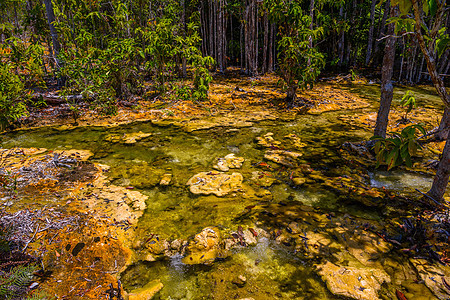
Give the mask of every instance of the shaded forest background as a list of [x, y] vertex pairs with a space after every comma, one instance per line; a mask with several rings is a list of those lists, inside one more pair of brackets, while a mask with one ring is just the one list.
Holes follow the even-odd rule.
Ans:
[[[26, 108], [22, 100], [31, 92], [52, 84], [50, 78], [57, 78], [62, 96], [81, 95], [104, 113], [115, 113], [115, 99], [144, 94], [149, 89], [141, 83], [151, 80], [156, 93], [163, 93], [170, 87], [166, 85], [178, 78], [190, 76], [193, 80], [190, 84], [176, 89], [178, 98], [206, 99], [212, 71], [224, 72], [229, 66], [237, 66], [246, 74], [253, 76], [275, 71], [282, 77], [289, 98], [295, 97], [295, 89], [311, 87], [320, 72], [365, 72], [377, 76], [381, 68], [390, 15], [390, 1], [364, 0], [330, 1], [247, 0], [233, 1], [218, 0], [210, 1], [142, 1], [113, 0], [109, 1], [65, 0], [58, 1], [8, 0], [1, 2], [0, 26], [2, 73], [4, 92], [10, 97], [1, 101], [2, 121], [3, 126], [25, 114]], [[400, 27], [396, 33], [394, 77], [399, 82], [411, 84], [429, 80], [425, 61], [415, 35]], [[449, 50], [442, 47], [442, 52], [437, 49], [435, 56], [438, 73], [446, 79], [450, 69]], [[448, 42], [449, 15], [446, 10], [440, 37]], [[17, 75], [12, 78], [8, 73]]]

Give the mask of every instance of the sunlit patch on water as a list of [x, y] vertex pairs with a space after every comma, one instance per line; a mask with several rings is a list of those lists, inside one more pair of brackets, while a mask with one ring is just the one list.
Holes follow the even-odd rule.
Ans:
[[433, 179], [428, 176], [418, 174], [399, 171], [396, 170], [392, 171], [378, 171], [373, 172], [369, 172], [370, 180], [370, 185], [374, 187], [381, 188], [383, 187], [390, 190], [394, 190], [398, 191], [418, 189], [422, 191], [426, 191], [430, 189]]

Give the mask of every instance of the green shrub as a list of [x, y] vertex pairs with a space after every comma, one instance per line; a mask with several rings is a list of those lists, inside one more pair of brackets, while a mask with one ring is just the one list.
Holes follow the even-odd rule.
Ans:
[[407, 108], [406, 109], [405, 115], [402, 119], [407, 120], [408, 113], [410, 113], [413, 109], [417, 107], [416, 99], [414, 93], [414, 92], [408, 90], [402, 98], [400, 105]]
[[28, 113], [25, 103], [28, 97], [24, 89], [24, 85], [19, 76], [13, 70], [12, 64], [8, 62], [9, 63], [0, 63], [0, 129], [3, 130], [9, 125], [21, 117], [27, 115]]
[[382, 164], [387, 164], [387, 169], [389, 170], [398, 165], [405, 164], [409, 167], [412, 167], [412, 158], [417, 152], [418, 148], [422, 146], [417, 142], [416, 135], [416, 129], [423, 134], [426, 134], [425, 129], [420, 125], [411, 125], [406, 127], [399, 133], [392, 132], [389, 134], [393, 137], [384, 138], [377, 136], [372, 137], [371, 139], [376, 141], [374, 148], [376, 155], [377, 162], [376, 167], [378, 167]]

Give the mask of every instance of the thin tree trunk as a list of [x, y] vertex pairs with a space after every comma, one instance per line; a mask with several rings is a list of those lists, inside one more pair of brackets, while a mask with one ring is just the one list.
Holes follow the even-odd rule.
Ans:
[[290, 85], [287, 90], [286, 101], [288, 104], [288, 106], [292, 106], [294, 104], [296, 97], [296, 95], [297, 85]]
[[[50, 0], [43, 0], [46, 10], [47, 18], [51, 35], [53, 47], [54, 61], [56, 65], [56, 70], [58, 71], [61, 67], [61, 63], [58, 57], [60, 52], [61, 48], [59, 41], [58, 36], [56, 29], [54, 25], [55, 19], [54, 11], [52, 1]], [[58, 82], [59, 86], [64, 84], [64, 79], [60, 78], [59, 77]]]
[[202, 40], [201, 49], [203, 56], [207, 56], [206, 47], [206, 36], [205, 32], [207, 25], [205, 20], [204, 11], [204, 1], [202, 1], [200, 5], [200, 32]]
[[[341, 36], [338, 42], [339, 60], [338, 65], [341, 66], [342, 66], [344, 58], [344, 44], [345, 40], [344, 39], [345, 32], [346, 31], [342, 30]], [[345, 19], [344, 18], [344, 16], [343, 9], [344, 9], [343, 4], [342, 4], [340, 8], [339, 15], [341, 20]]]
[[449, 107], [445, 107], [443, 116], [441, 120], [440, 124], [438, 128], [438, 139], [442, 139], [441, 140], [450, 138], [449, 137], [450, 129], [450, 109]]
[[243, 39], [244, 41], [244, 26], [242, 21], [241, 20], [240, 27], [240, 61], [241, 73], [245, 67], [244, 60], [244, 55], [245, 49]]
[[226, 36], [227, 30], [227, 20], [225, 10], [225, 8], [227, 4], [226, 0], [223, 0], [223, 19], [222, 17], [223, 22], [222, 27], [223, 25], [222, 32], [222, 48], [223, 46], [222, 53], [223, 65], [224, 71], [226, 70], [227, 66], [227, 40]]
[[214, 58], [214, 37], [215, 33], [214, 28], [214, 18], [213, 7], [214, 1], [208, 1], [209, 15], [209, 55]]
[[[314, 18], [314, 7], [315, 3], [314, 0], [310, 0], [310, 12], [309, 10], [310, 16], [310, 30], [313, 30]], [[313, 38], [311, 34], [308, 38], [309, 42], [309, 46], [308, 44], [309, 49], [312, 49], [313, 47]], [[311, 58], [309, 58], [308, 57], [307, 66], [310, 67], [311, 65]], [[309, 68], [310, 71], [311, 72], [312, 72], [311, 68]]]
[[422, 72], [425, 59], [423, 55], [422, 56], [420, 66], [418, 70], [416, 79], [416, 83], [419, 83], [421, 79]]
[[268, 68], [268, 53], [269, 33], [269, 28], [268, 13], [266, 10], [264, 13], [264, 21], [263, 19], [264, 25], [264, 40], [262, 64], [262, 73], [264, 74], [267, 72]]
[[450, 50], [446, 50], [442, 56], [441, 57], [440, 67], [438, 73], [439, 74], [447, 74], [448, 67], [450, 63], [449, 59], [450, 55]]
[[[376, 126], [374, 132], [374, 136], [380, 136], [384, 138], [386, 137], [386, 132], [388, 123], [389, 115], [390, 108], [393, 96], [393, 88], [392, 79], [395, 55], [395, 37], [390, 37], [386, 39], [385, 51], [383, 59], [382, 71], [381, 94], [380, 101], [380, 105], [377, 116]], [[388, 34], [393, 36], [394, 32], [394, 24], [388, 24]], [[391, 17], [395, 17], [397, 15], [396, 11], [396, 7], [391, 7], [391, 11], [390, 13]]]
[[416, 45], [413, 49], [412, 56], [410, 58], [410, 62], [408, 68], [408, 81], [409, 83], [413, 83], [412, 80], [414, 70], [415, 62], [416, 54], [417, 50], [417, 46]]
[[217, 64], [218, 62], [218, 35], [219, 37], [218, 30], [218, 1], [221, 1], [219, 0], [214, 0], [213, 5], [213, 17], [214, 35], [213, 33], [214, 44], [213, 48], [214, 58], [216, 61]]
[[223, 0], [219, 0], [218, 3], [218, 11], [217, 30], [216, 32], [217, 36], [217, 58], [218, 68], [220, 73], [223, 73], [224, 69], [223, 66], [223, 32], [222, 34], [223, 26]]
[[446, 71], [442, 73], [444, 74], [447, 74], [448, 75], [450, 68], [450, 60], [447, 61], [447, 65], [445, 70]]
[[[346, 41], [347, 41], [347, 49], [345, 52], [345, 62], [347, 66], [352, 66], [351, 63], [351, 57], [353, 45], [352, 44], [352, 40], [349, 36]], [[352, 3], [352, 9], [350, 21], [351, 27], [355, 26], [355, 17], [357, 10], [356, 8], [357, 4], [356, 0], [353, 0]]]
[[404, 38], [402, 38], [402, 53], [400, 67], [399, 76], [398, 81], [401, 82], [402, 78], [403, 68], [404, 64], [405, 48], [406, 48]]
[[274, 37], [275, 26], [276, 25], [272, 24], [270, 26], [270, 33], [269, 37], [270, 37], [269, 43], [269, 47], [268, 52], [269, 52], [268, 65], [268, 71], [269, 73], [273, 72], [274, 68], [274, 58], [273, 60], [274, 55], [273, 50], [272, 48], [276, 48], [275, 45], [276, 41]]
[[[186, 38], [186, 23], [185, 16], [186, 12], [185, 5], [185, 0], [182, 0], [181, 2], [182, 8], [181, 27], [182, 25], [183, 40], [187, 39]], [[182, 59], [182, 77], [185, 78], [187, 77], [187, 65], [186, 56], [187, 55], [183, 54]]]
[[255, 1], [255, 32], [256, 30], [255, 37], [255, 53], [254, 57], [255, 63], [255, 69], [256, 75], [258, 72], [258, 65], [259, 47], [259, 37], [258, 39], [259, 33], [259, 28], [258, 15], [259, 15], [258, 11], [258, 7]]
[[[385, 4], [384, 12], [383, 15], [379, 28], [379, 33], [378, 38], [380, 38], [384, 36], [385, 29], [386, 25], [387, 18], [389, 14], [390, 10], [390, 0], [387, 0]], [[376, 40], [375, 43], [375, 52], [377, 52], [380, 44], [380, 41]]]
[[[374, 32], [375, 9], [375, 8], [377, 1], [378, 0], [372, 0], [370, 16], [371, 24], [369, 28], [369, 33], [367, 49], [366, 56], [365, 65], [368, 66], [369, 64], [372, 53], [373, 40]], [[310, 0], [312, 1], [314, 0]]]
[[244, 18], [244, 41], [245, 51], [245, 65], [246, 73], [249, 73], [249, 59], [250, 61], [249, 45], [250, 41], [249, 40], [249, 23], [248, 25], [249, 19], [250, 9], [250, 5], [249, 1], [246, 1], [247, 4], [245, 9]]

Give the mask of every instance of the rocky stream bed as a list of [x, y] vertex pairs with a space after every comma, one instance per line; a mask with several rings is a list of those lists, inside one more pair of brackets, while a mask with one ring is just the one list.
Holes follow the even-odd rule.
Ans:
[[1, 191], [2, 223], [17, 222], [16, 237], [27, 242], [24, 252], [41, 259], [42, 272], [39, 276], [38, 288], [60, 299], [204, 299], [367, 299], [450, 299], [450, 269], [448, 265], [448, 212], [418, 211], [416, 188], [423, 190], [430, 185], [432, 170], [426, 168], [426, 159], [418, 160], [413, 169], [406, 168], [387, 173], [373, 168], [371, 154], [355, 144], [371, 136], [365, 125], [355, 117], [371, 114], [370, 101], [352, 110], [321, 112], [313, 110], [304, 115], [281, 115], [266, 111], [195, 119], [151, 120], [113, 126], [53, 126], [13, 132], [2, 136], [1, 163], [2, 179], [10, 180]]

